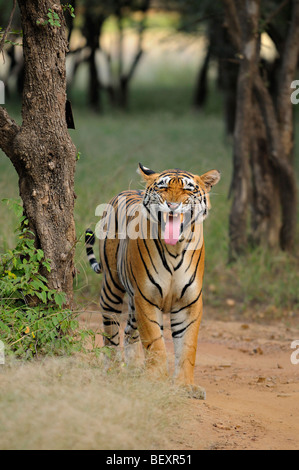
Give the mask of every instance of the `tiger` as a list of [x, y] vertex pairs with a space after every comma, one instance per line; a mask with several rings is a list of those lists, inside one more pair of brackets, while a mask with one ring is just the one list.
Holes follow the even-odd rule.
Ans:
[[96, 227], [96, 235], [100, 238], [99, 245], [100, 260], [98, 263], [93, 250], [95, 235], [91, 229], [87, 229], [85, 234], [86, 252], [92, 269], [97, 273], [103, 273], [100, 297], [100, 305], [102, 312], [105, 344], [117, 349], [120, 342], [119, 330], [120, 326], [119, 316], [122, 312], [122, 307], [125, 293], [128, 297], [128, 317], [124, 332], [124, 353], [126, 362], [134, 361], [136, 346], [141, 341], [145, 357], [145, 365], [148, 370], [164, 375], [168, 375], [167, 358], [163, 332], [163, 314], [170, 313], [170, 324], [174, 349], [174, 378], [176, 383], [187, 388], [193, 398], [205, 399], [205, 390], [194, 382], [194, 372], [198, 335], [203, 309], [202, 297], [205, 251], [203, 232], [203, 222], [206, 218], [211, 207], [209, 193], [211, 189], [220, 179], [220, 171], [211, 170], [199, 176], [179, 169], [156, 172], [139, 163], [137, 170], [145, 182], [145, 190], [125, 190], [113, 198], [108, 204], [100, 222]]

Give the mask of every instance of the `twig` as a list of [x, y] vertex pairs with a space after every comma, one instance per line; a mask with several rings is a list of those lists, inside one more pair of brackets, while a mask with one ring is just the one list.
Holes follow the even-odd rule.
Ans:
[[232, 43], [237, 51], [240, 52], [242, 49], [242, 36], [240, 23], [240, 19], [238, 15], [237, 6], [233, 0], [222, 0], [224, 4], [225, 13], [225, 17], [227, 24], [228, 28], [228, 32]]
[[289, 3], [289, 0], [285, 0], [267, 17], [269, 18], [266, 18], [263, 27], [264, 25], [264, 28], [272, 21], [274, 17], [278, 15], [283, 8]]
[[2, 52], [3, 54], [3, 50], [7, 35], [11, 27], [11, 25], [12, 21], [16, 6], [16, 0], [13, 0], [13, 7], [10, 16], [8, 24], [4, 31], [2, 38], [0, 42], [0, 53]]

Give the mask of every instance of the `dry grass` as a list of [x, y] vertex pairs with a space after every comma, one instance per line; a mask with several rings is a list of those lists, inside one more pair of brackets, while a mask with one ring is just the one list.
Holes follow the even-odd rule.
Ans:
[[84, 357], [50, 358], [29, 363], [10, 362], [5, 365], [0, 365], [0, 449], [96, 449], [117, 450], [156, 449], [175, 448], [175, 443], [170, 441], [171, 430], [182, 420], [186, 400], [184, 395], [169, 382], [152, 382], [141, 374], [137, 376], [119, 368], [105, 374], [97, 360]]

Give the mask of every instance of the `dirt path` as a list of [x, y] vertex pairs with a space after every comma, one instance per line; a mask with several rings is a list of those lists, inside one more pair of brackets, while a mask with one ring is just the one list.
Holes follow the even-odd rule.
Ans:
[[[299, 339], [299, 328], [287, 327], [280, 322], [273, 325], [213, 320], [206, 313], [200, 328], [195, 374], [195, 382], [206, 389], [207, 397], [205, 401], [189, 400], [186, 406], [186, 420], [172, 432], [169, 449], [176, 450], [220, 449], [282, 449], [299, 449], [299, 365], [292, 364], [291, 355], [294, 351], [291, 347], [292, 342]], [[164, 327], [164, 335], [169, 358], [170, 370], [173, 370], [173, 345], [170, 328], [166, 321]], [[87, 316], [90, 327], [97, 327], [99, 320], [98, 315], [92, 318]]]
[[[299, 366], [291, 363], [290, 356], [293, 351], [290, 347], [292, 341], [299, 338], [299, 331], [281, 325], [273, 326], [240, 323], [236, 322], [206, 321], [201, 325], [196, 372], [196, 383], [205, 387], [207, 394], [206, 401], [192, 400], [188, 418], [172, 439], [174, 449], [299, 449]], [[171, 349], [171, 339], [165, 341]]]

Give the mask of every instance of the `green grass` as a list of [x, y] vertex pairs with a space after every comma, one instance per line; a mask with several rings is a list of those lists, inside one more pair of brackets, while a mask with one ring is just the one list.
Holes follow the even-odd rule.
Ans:
[[[157, 171], [177, 167], [199, 174], [216, 167], [222, 174], [222, 178], [211, 194], [212, 209], [205, 225], [206, 259], [205, 286], [205, 307], [221, 318], [233, 315], [253, 318], [261, 318], [265, 313], [268, 318], [294, 315], [299, 305], [298, 282], [298, 259], [283, 253], [272, 255], [259, 249], [251, 252], [247, 258], [242, 258], [234, 266], [228, 266], [228, 219], [231, 202], [228, 198], [232, 167], [232, 150], [224, 135], [220, 96], [213, 88], [205, 113], [194, 113], [190, 106], [192, 95], [195, 71], [177, 86], [172, 78], [158, 86], [136, 82], [132, 88], [130, 112], [124, 113], [108, 110], [102, 115], [93, 114], [84, 105], [85, 96], [80, 90], [72, 94], [73, 108], [76, 130], [69, 131], [81, 155], [77, 165], [75, 187], [76, 196], [75, 215], [78, 242], [76, 254], [76, 264], [78, 271], [75, 281], [76, 299], [83, 307], [98, 301], [100, 277], [93, 274], [86, 261], [83, 237], [85, 229], [96, 224], [95, 210], [98, 204], [104, 203], [123, 189], [143, 187], [140, 178], [136, 173], [138, 162]], [[18, 198], [17, 178], [14, 170], [7, 157], [0, 157], [0, 198]], [[15, 221], [7, 207], [0, 203], [0, 250], [13, 246]], [[228, 299], [233, 299], [234, 305], [229, 307]]]

